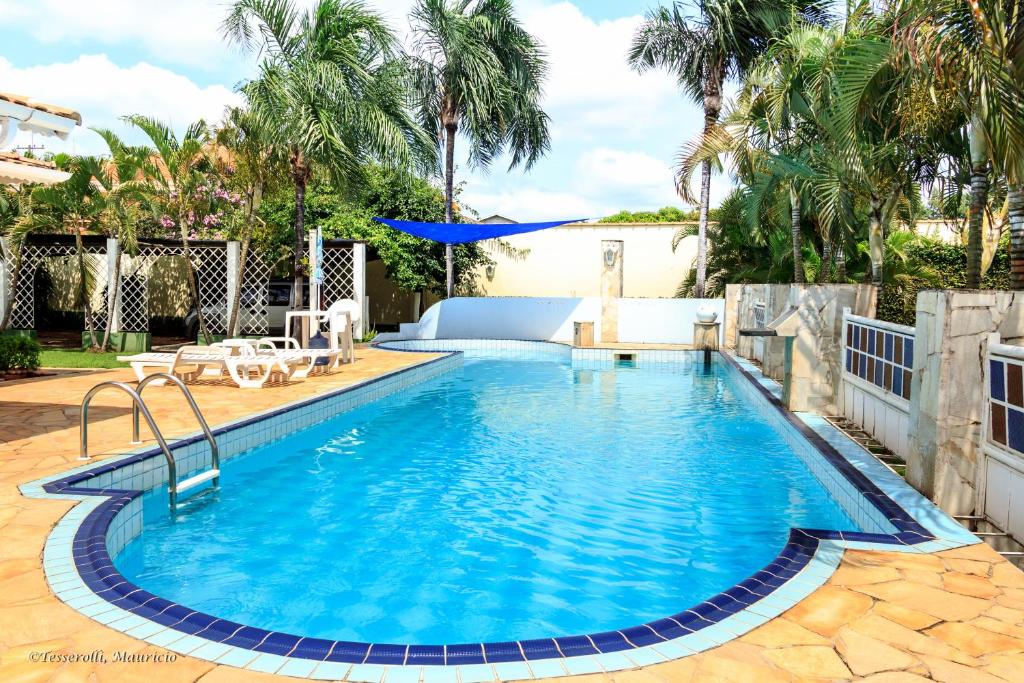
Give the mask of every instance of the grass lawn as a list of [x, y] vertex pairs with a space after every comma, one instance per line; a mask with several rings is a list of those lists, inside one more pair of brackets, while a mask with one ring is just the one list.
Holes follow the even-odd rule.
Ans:
[[121, 363], [116, 360], [117, 352], [95, 353], [80, 350], [60, 349], [43, 349], [40, 354], [40, 366], [46, 368], [110, 368], [127, 367], [127, 363]]

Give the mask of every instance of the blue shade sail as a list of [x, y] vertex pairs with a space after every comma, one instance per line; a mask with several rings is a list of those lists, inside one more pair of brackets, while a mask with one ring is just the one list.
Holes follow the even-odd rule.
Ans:
[[578, 219], [533, 223], [484, 224], [462, 223], [429, 223], [389, 219], [374, 217], [375, 221], [414, 236], [450, 244], [459, 244], [542, 230], [572, 223], [580, 222], [587, 219]]

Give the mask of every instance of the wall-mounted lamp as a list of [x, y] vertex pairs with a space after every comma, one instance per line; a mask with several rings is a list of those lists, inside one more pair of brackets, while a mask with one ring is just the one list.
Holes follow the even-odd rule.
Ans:
[[604, 251], [604, 259], [605, 265], [609, 268], [614, 266], [618, 252], [618, 246], [613, 244], [608, 244]]
[[495, 273], [495, 264], [492, 263], [485, 266], [485, 274], [488, 280], [491, 281], [493, 280]]

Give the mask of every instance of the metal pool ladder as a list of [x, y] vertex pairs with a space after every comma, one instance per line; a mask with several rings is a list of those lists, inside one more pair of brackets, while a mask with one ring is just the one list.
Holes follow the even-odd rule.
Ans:
[[[83, 400], [80, 413], [80, 460], [91, 460], [88, 451], [88, 415], [89, 405], [93, 397], [105, 388], [112, 387], [127, 393], [132, 399], [133, 425], [132, 444], [140, 444], [140, 413], [145, 419], [167, 461], [169, 502], [171, 513], [177, 511], [177, 495], [211, 480], [214, 487], [219, 487], [219, 451], [217, 443], [207, 423], [187, 386], [178, 378], [168, 373], [156, 373], [146, 377], [140, 381], [135, 389], [121, 381], [107, 381], [97, 384], [88, 391]], [[158, 380], [169, 381], [178, 386], [194, 414], [211, 449], [211, 468], [205, 471], [179, 482], [177, 478], [176, 460], [141, 395], [145, 387]]]

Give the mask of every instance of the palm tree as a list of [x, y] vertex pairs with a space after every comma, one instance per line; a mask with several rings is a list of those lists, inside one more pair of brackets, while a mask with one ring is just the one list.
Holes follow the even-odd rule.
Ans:
[[100, 193], [104, 204], [99, 223], [108, 236], [118, 240], [120, 247], [118, 251], [111, 280], [108, 284], [107, 319], [100, 348], [105, 351], [109, 344], [121, 289], [120, 284], [124, 253], [134, 255], [138, 253], [138, 229], [143, 219], [143, 204], [151, 187], [145, 176], [149, 153], [146, 148], [126, 145], [117, 135], [108, 129], [93, 128], [105, 141], [111, 156], [92, 180], [101, 187]]
[[916, 20], [909, 25], [907, 45], [912, 58], [925, 66], [926, 83], [934, 89], [949, 89], [958, 94], [957, 102], [968, 122], [970, 157], [970, 204], [968, 226], [967, 288], [981, 287], [984, 230], [992, 170], [1005, 174], [1008, 181], [1009, 220], [1011, 228], [1011, 248], [1020, 264], [1013, 270], [1016, 286], [1024, 286], [1024, 111], [1022, 81], [1024, 77], [1024, 24], [1021, 17], [1024, 8], [1019, 0], [976, 0], [966, 3], [955, 0], [909, 0], [910, 8], [916, 13]]
[[[382, 18], [358, 1], [318, 0], [312, 8], [304, 12], [288, 0], [236, 0], [223, 24], [223, 33], [230, 42], [262, 55], [258, 77], [242, 86], [252, 118], [270, 135], [269, 143], [287, 150], [296, 201], [294, 255], [295, 292], [302, 292], [305, 232], [305, 191], [317, 167], [327, 168], [340, 188], [359, 178], [361, 164], [372, 158], [390, 165], [408, 166], [422, 157], [433, 158], [433, 144], [407, 111], [404, 86], [407, 75], [396, 38]], [[295, 307], [302, 308], [302, 297], [295, 296]]]
[[4, 262], [0, 267], [9, 267], [10, 278], [8, 282], [9, 291], [4, 308], [0, 313], [0, 332], [8, 328], [20, 276], [24, 235], [21, 227], [24, 223], [24, 218], [31, 212], [30, 193], [27, 189], [0, 185], [0, 233], [8, 238], [11, 252], [14, 262], [9, 266]]
[[[667, 70], [677, 78], [681, 87], [694, 101], [702, 105], [704, 114], [704, 134], [709, 135], [718, 121], [723, 105], [723, 88], [726, 80], [742, 78], [758, 55], [763, 52], [780, 28], [791, 23], [795, 14], [814, 20], [825, 16], [816, 0], [784, 0], [780, 3], [769, 0], [701, 0], [696, 2], [676, 2], [670, 7], [660, 7], [648, 13], [646, 20], [635, 33], [629, 55], [630, 64], [640, 72], [655, 68]], [[707, 231], [712, 160], [707, 158], [701, 164], [701, 185], [699, 201], [698, 246], [694, 295], [699, 298], [704, 295], [707, 261]], [[677, 188], [684, 198], [692, 201], [688, 185], [677, 182]]]
[[155, 209], [165, 212], [160, 218], [167, 228], [176, 227], [180, 236], [190, 292], [196, 310], [200, 332], [206, 344], [212, 343], [213, 339], [208, 330], [205, 314], [199, 297], [197, 276], [192, 258], [190, 240], [200, 221], [193, 210], [199, 188], [207, 183], [204, 172], [210, 165], [205, 153], [206, 124], [202, 120], [189, 126], [180, 140], [170, 127], [153, 118], [139, 115], [123, 117], [126, 122], [140, 129], [153, 145], [145, 170], [149, 180], [160, 191], [153, 195]]
[[[469, 163], [486, 169], [505, 149], [511, 153], [510, 169], [522, 164], [528, 170], [549, 148], [548, 117], [539, 104], [547, 68], [546, 56], [540, 45], [519, 23], [510, 0], [420, 0], [411, 14], [415, 48], [411, 61], [417, 104], [421, 123], [444, 147], [445, 221], [453, 223], [455, 141], [460, 130], [470, 142]], [[447, 297], [454, 296], [454, 261], [452, 245], [446, 244]]]
[[96, 327], [91, 305], [90, 284], [93, 280], [92, 273], [86, 261], [82, 233], [96, 229], [100, 223], [104, 205], [102, 197], [93, 179], [102, 172], [103, 160], [96, 157], [74, 157], [66, 160], [66, 169], [72, 174], [67, 180], [57, 185], [37, 187], [31, 191], [32, 209], [21, 216], [19, 230], [23, 234], [43, 230], [71, 233], [75, 239], [79, 282], [78, 303], [82, 308], [90, 338], [90, 350], [100, 350], [96, 334]]
[[243, 202], [239, 266], [227, 328], [229, 335], [237, 332], [244, 275], [248, 259], [250, 245], [255, 226], [262, 222], [257, 213], [266, 192], [276, 186], [279, 178], [285, 176], [287, 159], [280, 149], [272, 144], [272, 136], [249, 111], [234, 106], [227, 113], [223, 122], [214, 133], [213, 147], [209, 151], [220, 174], [226, 178], [232, 187], [239, 191]]

